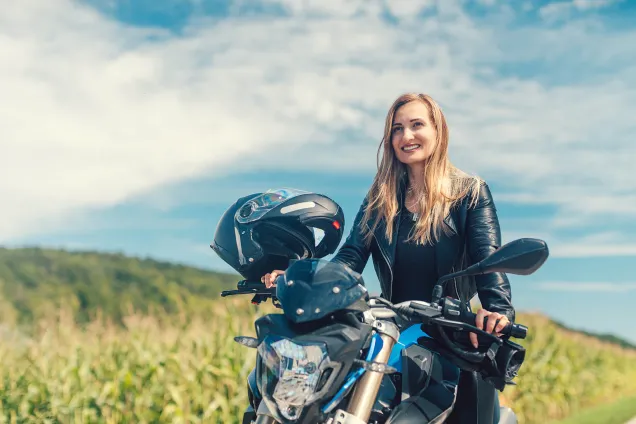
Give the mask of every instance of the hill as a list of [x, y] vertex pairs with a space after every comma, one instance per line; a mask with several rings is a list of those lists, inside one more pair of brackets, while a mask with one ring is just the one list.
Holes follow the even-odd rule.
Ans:
[[[222, 290], [233, 289], [240, 276], [236, 274], [221, 273], [147, 258], [136, 258], [121, 254], [90, 251], [79, 252], [55, 249], [31, 248], [8, 249], [0, 247], [0, 321], [26, 324], [47, 316], [61, 307], [70, 308], [79, 323], [86, 322], [99, 313], [117, 322], [132, 309], [139, 312], [159, 311], [171, 314], [184, 310], [193, 312], [213, 306], [210, 301], [218, 298]], [[614, 335], [600, 334], [572, 329], [561, 323], [554, 323], [562, 329], [592, 337], [630, 349], [636, 349], [635, 345]]]
[[0, 247], [0, 320], [19, 324], [28, 323], [47, 316], [61, 307], [69, 308], [79, 322], [87, 322], [98, 312], [118, 323], [130, 308], [140, 312], [158, 311], [174, 313], [180, 310], [193, 311], [209, 307], [212, 300], [218, 298], [220, 291], [233, 288], [240, 276], [210, 271], [149, 259], [129, 257], [122, 254], [111, 254], [95, 252], [72, 252], [61, 250], [34, 248], [6, 249]]
[[577, 333], [582, 335], [591, 337], [610, 343], [618, 345], [624, 348], [629, 349], [636, 350], [636, 344], [630, 342], [615, 335], [607, 333], [600, 333], [577, 329], [570, 327], [563, 323], [555, 320], [552, 320], [556, 326], [566, 331], [573, 333]]

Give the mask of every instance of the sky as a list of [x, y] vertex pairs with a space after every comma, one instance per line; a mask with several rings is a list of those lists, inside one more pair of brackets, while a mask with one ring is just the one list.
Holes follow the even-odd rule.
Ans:
[[[441, 103], [450, 127], [450, 158], [456, 166], [485, 178], [493, 193], [505, 242], [524, 236], [546, 239], [552, 256], [533, 276], [510, 276], [514, 304], [518, 311], [540, 311], [573, 327], [616, 334], [636, 343], [636, 279], [629, 265], [636, 264], [636, 188], [634, 174], [636, 120], [636, 1], [602, 0], [525, 1], [479, 0], [172, 0], [157, 2], [144, 0], [25, 0], [3, 4], [0, 22], [0, 244], [11, 247], [35, 245], [68, 249], [114, 251], [224, 271], [231, 269], [209, 249], [218, 218], [240, 196], [288, 186], [327, 194], [345, 209], [346, 234], [376, 171], [376, 155], [388, 106], [403, 92], [425, 92]], [[370, 260], [362, 276], [371, 290], [379, 288]]]

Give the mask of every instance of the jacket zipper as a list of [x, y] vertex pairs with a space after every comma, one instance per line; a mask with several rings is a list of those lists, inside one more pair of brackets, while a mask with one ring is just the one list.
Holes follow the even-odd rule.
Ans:
[[389, 301], [392, 294], [392, 286], [393, 278], [393, 274], [390, 262], [386, 254], [382, 248], [380, 243], [374, 233], [373, 236], [376, 240], [377, 245], [378, 243], [378, 248], [380, 251], [388, 267], [390, 274], [389, 288], [391, 292], [391, 293], [388, 293]]

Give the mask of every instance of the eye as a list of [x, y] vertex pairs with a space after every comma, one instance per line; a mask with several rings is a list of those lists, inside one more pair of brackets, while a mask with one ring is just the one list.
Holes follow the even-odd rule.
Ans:
[[419, 126], [423, 126], [424, 124], [422, 122], [418, 121], [417, 120], [414, 124], [415, 127]]
[[398, 131], [402, 129], [401, 127], [395, 127], [392, 129], [392, 133], [396, 133]]

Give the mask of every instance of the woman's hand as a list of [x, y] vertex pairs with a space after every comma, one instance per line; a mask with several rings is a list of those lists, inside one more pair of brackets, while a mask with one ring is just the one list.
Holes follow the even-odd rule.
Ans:
[[281, 270], [275, 270], [270, 273], [265, 274], [262, 278], [261, 276], [261, 282], [263, 282], [267, 288], [270, 288], [276, 286], [275, 282], [276, 278], [280, 275], [283, 275], [285, 271]]
[[[500, 337], [502, 329], [509, 323], [508, 317], [500, 313], [488, 311], [482, 308], [476, 313], [476, 327], [489, 333], [495, 332], [498, 337]], [[476, 333], [470, 333], [469, 337], [473, 346], [476, 348], [478, 347], [478, 341]], [[484, 317], [489, 317], [485, 329], [484, 327]]]

